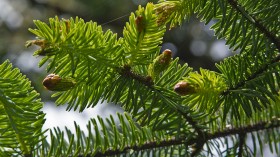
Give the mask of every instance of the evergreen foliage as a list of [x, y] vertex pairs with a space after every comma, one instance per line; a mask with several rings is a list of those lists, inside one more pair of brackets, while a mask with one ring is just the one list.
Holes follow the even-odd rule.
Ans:
[[[93, 107], [100, 101], [108, 101], [121, 105], [127, 113], [118, 114], [118, 118], [110, 117], [106, 119], [91, 119], [88, 123], [86, 133], [80, 129], [79, 124], [75, 123], [76, 131], [72, 133], [67, 127], [64, 132], [59, 128], [49, 129], [50, 142], [45, 137], [45, 131], [41, 129], [44, 122], [44, 114], [40, 111], [42, 104], [39, 98], [39, 94], [34, 91], [29, 82], [22, 74], [7, 61], [0, 65], [0, 100], [1, 122], [0, 155], [5, 156], [19, 155], [26, 156], [184, 156], [239, 156], [254, 156], [263, 155], [264, 143], [268, 144], [271, 151], [279, 155], [280, 99], [279, 95], [280, 79], [280, 28], [279, 15], [280, 5], [278, 0], [255, 1], [249, 0], [160, 0], [157, 5], [149, 3], [144, 7], [139, 6], [136, 12], [131, 14], [123, 32], [123, 37], [119, 37], [110, 30], [103, 31], [101, 26], [94, 22], [85, 22], [78, 17], [68, 19], [50, 18], [48, 24], [38, 20], [34, 21], [36, 28], [28, 30], [37, 36], [36, 40], [27, 41], [26, 46], [36, 45], [40, 47], [33, 55], [45, 56], [40, 60], [39, 67], [47, 63], [47, 71], [56, 74], [48, 78], [49, 83], [43, 83], [47, 88], [56, 91], [53, 95], [56, 99], [56, 105], [67, 105], [67, 110], [77, 110], [81, 112], [86, 108]], [[228, 45], [241, 53], [225, 59], [221, 62], [216, 64], [218, 72], [202, 69], [195, 71], [186, 64], [182, 65], [178, 63], [178, 58], [165, 60], [161, 58], [159, 52], [166, 26], [173, 27], [180, 25], [194, 13], [206, 24], [215, 19], [216, 23], [212, 27], [217, 37], [226, 39]], [[188, 91], [183, 94], [174, 89], [181, 80], [186, 85], [178, 84], [183, 91]], [[249, 148], [248, 137], [252, 140], [253, 146]], [[156, 72], [156, 76], [149, 76]]]
[[38, 144], [44, 139], [44, 134], [46, 131], [41, 130], [44, 123], [44, 113], [40, 110], [43, 104], [40, 102], [39, 95], [31, 86], [30, 81], [24, 76], [20, 73], [19, 69], [13, 67], [9, 61], [6, 61], [0, 65], [0, 104], [1, 105], [0, 110], [1, 115], [0, 128], [1, 135], [0, 142], [1, 146], [0, 153], [1, 156], [10, 156], [14, 155], [21, 154], [25, 156], [31, 156], [33, 151], [37, 149]]

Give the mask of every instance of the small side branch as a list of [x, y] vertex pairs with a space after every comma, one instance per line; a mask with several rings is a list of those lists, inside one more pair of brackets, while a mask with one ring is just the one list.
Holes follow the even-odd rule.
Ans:
[[125, 153], [132, 149], [132, 150], [139, 151], [148, 149], [164, 147], [172, 146], [177, 145], [181, 145], [185, 143], [185, 139], [183, 138], [178, 138], [180, 139], [176, 139], [164, 140], [160, 142], [156, 141], [151, 142], [147, 142], [147, 143], [141, 146], [133, 145], [135, 146], [128, 146], [126, 147], [122, 150], [108, 150], [104, 153], [98, 153], [94, 156], [102, 157], [100, 156], [109, 156], [116, 155], [120, 154]]
[[182, 113], [184, 117], [193, 128], [194, 128], [197, 133], [200, 139], [201, 138], [205, 138], [205, 134], [204, 136], [205, 133], [200, 129], [202, 128], [199, 128], [197, 124], [193, 119], [193, 118], [187, 115]]
[[[242, 142], [242, 136], [252, 132], [275, 128], [280, 128], [280, 121], [276, 120], [268, 122], [261, 122], [253, 125], [249, 125], [242, 127], [229, 129], [213, 133], [208, 133], [201, 129], [197, 123], [193, 118], [183, 111], [178, 109], [178, 111], [194, 129], [197, 134], [198, 135], [194, 137], [189, 139], [182, 138], [169, 140], [165, 140], [160, 142], [150, 142], [145, 144], [141, 146], [128, 146], [121, 150], [109, 150], [104, 154], [100, 154], [96, 156], [113, 155], [123, 153], [130, 149], [137, 151], [155, 148], [170, 146], [179, 145], [183, 144], [187, 146], [194, 146], [194, 150], [191, 155], [194, 156], [200, 152], [206, 142], [213, 139], [219, 138], [223, 138], [228, 136], [237, 135], [242, 135], [241, 142], [239, 146], [240, 152], [243, 148], [244, 142]], [[126, 65], [117, 69], [119, 74], [125, 77], [133, 79], [141, 83], [149, 88], [154, 89], [153, 87], [154, 83], [152, 79], [148, 76], [143, 76], [133, 72], [130, 66]], [[253, 79], [266, 70], [269, 65], [266, 65], [258, 71], [250, 76], [249, 79]], [[278, 55], [271, 63], [279, 61], [280, 55]]]
[[[262, 25], [260, 21], [253, 16], [248, 14], [248, 13], [245, 15], [244, 15], [248, 20], [249, 21], [259, 29], [257, 30], [260, 30], [271, 42], [275, 45], [279, 52], [280, 54], [280, 39], [271, 32], [263, 25]], [[229, 4], [236, 10], [240, 13], [243, 14], [244, 14], [244, 11], [243, 11], [239, 8], [243, 7], [239, 5], [241, 4], [238, 4], [236, 0], [228, 0]], [[243, 9], [245, 10], [244, 7]]]
[[229, 129], [213, 133], [214, 134], [208, 134], [208, 140], [214, 139], [222, 137], [231, 136], [229, 135], [244, 134], [251, 133], [256, 131], [260, 131], [269, 129], [278, 128], [280, 127], [280, 120], [272, 120], [274, 121], [264, 122], [260, 122], [256, 124], [252, 125], [248, 125], [243, 127]]
[[136, 80], [141, 83], [148, 87], [153, 87], [151, 86], [155, 84], [154, 83], [151, 77], [149, 76], [143, 76], [133, 72], [131, 69], [132, 68], [128, 65], [124, 65], [123, 67], [119, 68], [118, 68], [117, 72], [118, 70], [119, 74], [128, 78], [130, 78]]
[[261, 74], [265, 72], [268, 69], [269, 65], [276, 63], [280, 61], [280, 54], [278, 54], [275, 58], [268, 63], [263, 65], [261, 68], [252, 74], [245, 80], [241, 82], [239, 82], [236, 86], [225, 91], [220, 95], [225, 95], [229, 94], [230, 89], [231, 90], [234, 90], [239, 88], [245, 85], [246, 83], [247, 82], [256, 78]]
[[[194, 128], [195, 132], [197, 135], [193, 141], [197, 141], [195, 143], [195, 150], [197, 150], [193, 152], [193, 156], [194, 155], [201, 150], [206, 140], [205, 133], [200, 127], [199, 127], [197, 123], [190, 115], [179, 108], [177, 108], [177, 112], [181, 114], [190, 125]], [[153, 90], [155, 90], [153, 87], [154, 83], [151, 77], [149, 76], [144, 76], [134, 73], [129, 65], [125, 65], [117, 70], [120, 72], [118, 73], [125, 77], [127, 77], [136, 80], [141, 83], [150, 88]]]
[[[201, 129], [198, 125], [196, 121], [194, 121], [194, 119], [190, 116], [185, 113], [186, 114], [182, 113], [181, 113], [188, 122], [194, 129], [197, 134], [197, 136], [193, 139], [190, 141], [195, 141], [193, 147], [193, 151], [191, 155], [191, 156], [195, 156], [200, 152], [207, 140], [206, 133], [206, 132]], [[181, 112], [180, 110], [179, 112]]]
[[[138, 81], [139, 82], [150, 88], [154, 89], [153, 87], [154, 83], [151, 77], [149, 76], [143, 76], [133, 72], [131, 69], [132, 68], [128, 65], [124, 65], [123, 67], [118, 70], [121, 75]], [[183, 111], [179, 109], [177, 110], [187, 121], [195, 130], [200, 138], [203, 137], [203, 131], [198, 127], [196, 122], [194, 121], [192, 117], [188, 115], [188, 113], [183, 112]]]
[[242, 157], [243, 149], [245, 142], [245, 135], [247, 134], [242, 133], [240, 134], [239, 135], [239, 144], [238, 157]]

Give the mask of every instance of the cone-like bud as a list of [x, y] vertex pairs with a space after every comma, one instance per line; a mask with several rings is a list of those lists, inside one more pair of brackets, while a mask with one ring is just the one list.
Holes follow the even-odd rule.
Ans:
[[66, 26], [66, 32], [69, 33], [70, 29], [70, 20], [66, 19], [62, 19], [64, 22]]
[[49, 56], [54, 55], [56, 50], [54, 49], [56, 48], [52, 48], [48, 42], [47, 44], [47, 41], [43, 39], [39, 39], [37, 40], [31, 40], [27, 41], [25, 45], [26, 47], [30, 47], [32, 45], [36, 45], [41, 47], [41, 48], [37, 50], [34, 54], [36, 57], [36, 55], [43, 56]]
[[36, 45], [42, 47], [40, 48], [45, 48], [47, 44], [46, 41], [47, 40], [39, 39], [37, 40], [31, 40], [27, 41], [25, 45], [27, 48], [31, 46], [32, 45]]
[[154, 79], [156, 77], [163, 71], [167, 69], [171, 61], [172, 55], [172, 51], [168, 49], [165, 49], [163, 53], [156, 57], [153, 61], [154, 62], [150, 64], [149, 67], [148, 71], [150, 76]]
[[142, 32], [145, 26], [144, 25], [144, 21], [143, 16], [140, 15], [136, 17], [135, 22], [137, 30], [139, 33]]
[[73, 79], [69, 78], [62, 78], [58, 75], [53, 74], [49, 74], [43, 81], [44, 82], [42, 82], [45, 88], [51, 91], [65, 91], [70, 89], [74, 87], [76, 83]]
[[196, 88], [188, 83], [189, 82], [181, 81], [177, 83], [174, 87], [174, 91], [178, 94], [182, 96], [184, 96], [190, 94], [196, 93]]
[[170, 16], [176, 9], [176, 2], [169, 1], [169, 3], [163, 3], [157, 4], [157, 7], [155, 9], [157, 16], [157, 24], [160, 25], [165, 24], [171, 20], [173, 19], [168, 18], [172, 16]]

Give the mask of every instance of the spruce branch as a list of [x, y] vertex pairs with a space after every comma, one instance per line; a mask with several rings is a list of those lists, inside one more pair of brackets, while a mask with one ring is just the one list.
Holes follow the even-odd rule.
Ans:
[[260, 131], [261, 131], [278, 128], [280, 127], [280, 120], [275, 120], [277, 119], [265, 122], [261, 122], [251, 125], [249, 125], [241, 127], [233, 128], [221, 131], [218, 131], [214, 133], [210, 134], [207, 135], [207, 139], [209, 140], [224, 137], [232, 135], [243, 134], [245, 134]]
[[[157, 148], [173, 146], [180, 145], [184, 145], [188, 147], [192, 147], [193, 149], [193, 145], [195, 145], [199, 144], [200, 148], [200, 149], [195, 148], [195, 150], [192, 154], [193, 156], [199, 153], [203, 146], [207, 141], [216, 139], [220, 138], [224, 138], [228, 136], [239, 135], [240, 139], [239, 148], [239, 154], [245, 143], [245, 138], [246, 134], [258, 131], [263, 131], [271, 129], [280, 128], [280, 120], [274, 120], [266, 122], [260, 122], [252, 125], [242, 126], [244, 127], [233, 128], [215, 132], [213, 133], [209, 133], [205, 134], [205, 138], [197, 137], [192, 137], [188, 139], [181, 137], [180, 138], [157, 141], [148, 142], [140, 146], [138, 145], [133, 145], [124, 147], [122, 150], [118, 149], [114, 150], [107, 150], [103, 153], [99, 152], [95, 156], [101, 157], [99, 156], [107, 156], [116, 155], [120, 154], [125, 153], [129, 150], [139, 151], [143, 150], [147, 150]], [[88, 156], [92, 156], [89, 153]]]
[[[130, 66], [128, 65], [124, 65], [123, 67], [119, 68], [118, 67], [119, 74], [125, 77], [128, 77], [137, 81], [150, 88], [150, 89], [155, 91], [156, 89], [153, 87], [154, 83], [151, 77], [149, 76], [143, 76], [132, 71]], [[189, 124], [193, 127], [200, 137], [204, 136], [204, 135], [203, 131], [199, 128], [197, 123], [192, 117], [188, 115], [190, 113], [187, 113], [182, 109], [179, 107], [178, 109], [177, 107], [177, 112], [178, 112], [186, 119]]]
[[106, 153], [98, 153], [94, 156], [99, 156], [97, 157], [104, 156], [109, 156], [116, 155], [120, 154], [125, 153], [129, 150], [131, 150], [138, 151], [151, 149], [171, 146], [181, 145], [185, 143], [185, 138], [179, 138], [177, 139], [173, 139], [165, 140], [158, 142], [159, 141], [148, 142], [141, 146], [136, 145], [130, 146], [125, 147], [123, 150], [109, 150], [104, 152]]
[[[186, 112], [179, 106], [178, 105], [177, 112], [181, 114], [185, 119], [194, 129], [197, 134], [197, 135], [193, 141], [196, 141], [195, 144], [196, 149], [195, 150], [193, 153], [193, 155], [197, 154], [203, 147], [204, 143], [206, 139], [205, 135], [206, 133], [201, 129], [196, 121], [188, 114], [191, 114]], [[136, 80], [141, 83], [153, 90], [158, 90], [154, 88], [153, 87], [154, 84], [151, 77], [149, 76], [142, 76], [131, 71], [131, 67], [128, 65], [126, 65], [121, 68], [119, 68], [119, 73], [124, 76], [127, 77], [129, 77]], [[169, 143], [171, 142], [166, 142]], [[165, 142], [164, 144], [166, 144]]]
[[271, 32], [263, 25], [262, 24], [257, 18], [252, 15], [248, 14], [244, 7], [239, 4], [236, 0], [228, 0], [229, 4], [236, 10], [247, 18], [248, 22], [249, 21], [259, 29], [271, 42], [275, 45], [279, 52], [280, 54], [280, 39]]
[[44, 136], [41, 136], [46, 132], [41, 129], [45, 120], [44, 117], [44, 113], [40, 111], [42, 109], [43, 105], [39, 98], [39, 94], [35, 91], [31, 85], [30, 81], [21, 73], [19, 69], [13, 67], [9, 61], [5, 61], [4, 63], [0, 64], [0, 128], [0, 132], [1, 136], [0, 141], [0, 156], [12, 156], [12, 152], [13, 153], [17, 151], [18, 155], [26, 156], [27, 157], [32, 156], [32, 151], [38, 149], [34, 145], [39, 141], [44, 139]]
[[[55, 94], [59, 97], [57, 104], [72, 103], [68, 109], [75, 108], [82, 103], [80, 112], [86, 107], [93, 106], [98, 102], [99, 98], [122, 104], [125, 110], [132, 114], [135, 119], [130, 121], [131, 126], [127, 128], [128, 124], [122, 123], [123, 128], [122, 132], [118, 132], [117, 125], [113, 125], [115, 139], [111, 139], [109, 132], [102, 122], [102, 129], [94, 122], [94, 129], [97, 134], [90, 144], [77, 128], [77, 152], [74, 148], [74, 157], [78, 153], [88, 156], [103, 156], [123, 154], [132, 150], [141, 152], [143, 150], [149, 151], [155, 148], [160, 150], [166, 147], [172, 150], [182, 146], [188, 151], [192, 149], [191, 156], [197, 155], [203, 151], [203, 146], [217, 139], [232, 136], [239, 138], [239, 143], [236, 143], [235, 154], [241, 156], [246, 145], [245, 138], [248, 133], [280, 129], [280, 120], [274, 118], [270, 121], [263, 122], [263, 114], [255, 119], [239, 119], [230, 124], [242, 123], [241, 127], [219, 130], [219, 121], [211, 117], [206, 119], [201, 118], [202, 113], [209, 113], [208, 108], [213, 109], [211, 105], [221, 98], [232, 93], [239, 98], [229, 103], [224, 103], [224, 109], [232, 107], [238, 116], [239, 107], [242, 107], [247, 115], [252, 115], [251, 105], [258, 110], [258, 102], [263, 103], [261, 99], [248, 100], [254, 96], [264, 98], [260, 94], [265, 92], [267, 98], [263, 102], [268, 103], [273, 100], [276, 89], [260, 85], [255, 81], [268, 73], [272, 75], [270, 86], [275, 82], [273, 74], [278, 74], [280, 55], [274, 47], [280, 51], [279, 37], [269, 31], [270, 27], [266, 27], [265, 23], [246, 10], [245, 6], [238, 4], [237, 0], [229, 0], [224, 10], [222, 2], [219, 1], [223, 16], [219, 15], [218, 3], [209, 2], [208, 8], [201, 12], [207, 14], [207, 22], [216, 17], [223, 19], [215, 25], [220, 35], [232, 40], [232, 46], [238, 39], [236, 46], [243, 49], [241, 51], [250, 49], [255, 52], [265, 52], [259, 49], [265, 50], [264, 39], [267, 46], [273, 46], [273, 53], [261, 56], [265, 53], [258, 53], [259, 56], [239, 55], [232, 58], [231, 62], [227, 62], [221, 66], [224, 76], [228, 78], [229, 86], [225, 85], [217, 94], [213, 94], [213, 89], [222, 86], [210, 86], [199, 99], [190, 96], [184, 100], [171, 89], [175, 82], [180, 80], [188, 74], [188, 80], [192, 75], [188, 73], [188, 68], [183, 68], [174, 61], [172, 66], [162, 68], [159, 73], [160, 78], [155, 79], [146, 69], [158, 51], [165, 31], [165, 26], [159, 25], [158, 14], [167, 15], [177, 10], [185, 15], [180, 18], [174, 14], [169, 16], [175, 19], [186, 19], [186, 11], [182, 8], [193, 12], [192, 6], [179, 8], [163, 6], [156, 10], [151, 3], [145, 8], [139, 7], [138, 11], [130, 16], [130, 20], [126, 25], [124, 32], [124, 38], [119, 39], [110, 32], [104, 34], [100, 26], [95, 23], [85, 23], [81, 20], [57, 21], [51, 19], [49, 28], [37, 21], [39, 30], [30, 30], [40, 38], [36, 41], [32, 41], [27, 44], [34, 44], [40, 46], [42, 51], [38, 51], [37, 55], [46, 55], [44, 61], [50, 59], [55, 71], [64, 78], [71, 75], [79, 81], [75, 87], [73, 82], [68, 82], [72, 86], [67, 91]], [[146, 132], [136, 125], [131, 124], [139, 121], [141, 126], [146, 126], [153, 131], [162, 131], [164, 135], [159, 138], [156, 134], [152, 134], [151, 138], [146, 137]], [[192, 77], [202, 83], [200, 87], [205, 87], [217, 74], [206, 77]], [[62, 133], [57, 134], [57, 139], [62, 141], [57, 150], [57, 154], [62, 150], [64, 138]], [[240, 41], [239, 31], [235, 32], [234, 29], [241, 30], [234, 27], [237, 22], [244, 32]], [[231, 90], [244, 90], [244, 97], [241, 98]], [[191, 106], [191, 101], [205, 107], [200, 109]], [[182, 1], [184, 7], [189, 3], [195, 5], [194, 1]], [[61, 86], [55, 82], [54, 90], [62, 90]], [[45, 39], [51, 40], [55, 47], [49, 46]], [[222, 79], [215, 81], [218, 83], [227, 84], [222, 81], [225, 77], [221, 76]], [[263, 112], [270, 120], [273, 114]], [[89, 26], [91, 31], [88, 36], [84, 36]], [[239, 70], [237, 74], [223, 71]], [[71, 143], [67, 154], [71, 154], [70, 150], [75, 144]], [[85, 150], [83, 144], [78, 148], [79, 143], [87, 142]], [[250, 45], [250, 38], [258, 38], [254, 42]], [[210, 127], [212, 122], [214, 130], [204, 128]], [[254, 92], [246, 93], [247, 87]], [[90, 155], [91, 144], [95, 145]], [[239, 66], [241, 68], [233, 68], [229, 65]], [[227, 16], [227, 8], [232, 8]], [[54, 144], [50, 144], [52, 149], [56, 149]], [[253, 31], [248, 27], [253, 25]], [[200, 2], [201, 8], [205, 5]], [[236, 17], [231, 15], [237, 12]], [[241, 13], [242, 19], [238, 21]], [[53, 53], [55, 48], [58, 53]], [[73, 142], [74, 136], [69, 141]], [[243, 28], [243, 22], [247, 24]], [[74, 48], [68, 46], [74, 44]], [[225, 69], [226, 66], [233, 69]], [[79, 96], [71, 98], [67, 96]], [[216, 104], [215, 108], [221, 107]], [[50, 33], [45, 30], [54, 31]], [[257, 35], [254, 34], [257, 28]], [[162, 20], [167, 20], [165, 16]], [[208, 94], [212, 96], [210, 100]], [[137, 133], [143, 131], [141, 135]], [[178, 0], [177, 5], [181, 4]], [[69, 44], [65, 45], [66, 40]], [[253, 62], [254, 58], [258, 61]], [[253, 125], [249, 122], [254, 121]], [[114, 140], [113, 145], [110, 141]], [[102, 133], [97, 133], [102, 130]]]
[[[201, 150], [202, 149], [207, 137], [206, 136], [207, 133], [198, 126], [198, 124], [192, 117], [185, 113], [186, 114], [182, 113], [181, 113], [183, 116], [194, 129], [196, 131], [197, 135], [196, 137], [192, 137], [194, 138], [190, 141], [196, 141], [192, 144], [194, 145], [193, 147], [194, 149], [192, 153], [191, 152], [191, 156], [194, 156], [198, 154]], [[181, 111], [178, 110], [179, 114]]]
[[270, 67], [269, 66], [280, 61], [280, 55], [279, 53], [276, 57], [269, 62], [265, 64], [255, 72], [253, 73], [249, 76], [248, 76], [246, 80], [240, 81], [236, 86], [232, 88], [228, 88], [228, 89], [221, 93], [221, 95], [225, 96], [229, 94], [231, 90], [235, 90], [242, 87], [246, 84], [246, 82], [250, 81], [256, 78], [263, 73], [267, 71], [266, 70]]

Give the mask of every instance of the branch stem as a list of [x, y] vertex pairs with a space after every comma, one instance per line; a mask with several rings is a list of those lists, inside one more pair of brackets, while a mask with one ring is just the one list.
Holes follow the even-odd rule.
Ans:
[[[228, 129], [212, 133], [205, 134], [205, 139], [203, 143], [201, 143], [202, 147], [207, 141], [219, 138], [224, 138], [228, 136], [236, 135], [240, 135], [244, 136], [244, 140], [243, 137], [241, 137], [242, 147], [243, 147], [245, 143], [244, 142], [246, 134], [251, 133], [257, 131], [262, 131], [271, 129], [280, 128], [280, 120], [271, 120], [273, 121], [264, 122], [260, 122], [253, 125], [249, 125], [237, 128]], [[178, 138], [176, 139], [171, 139], [167, 140], [157, 141], [148, 142], [140, 146], [138, 145], [128, 146], [121, 150], [117, 149], [118, 150], [110, 150], [106, 151], [103, 153], [97, 153], [96, 156], [108, 156], [120, 154], [125, 153], [129, 150], [139, 151], [149, 149], [179, 145], [183, 145], [191, 147], [193, 145], [201, 142], [201, 138], [192, 138], [188, 139], [184, 138]], [[241, 145], [241, 144], [239, 144], [239, 148]], [[193, 155], [195, 155], [194, 153], [193, 151]]]
[[280, 39], [267, 29], [257, 18], [247, 13], [247, 12], [244, 7], [239, 4], [238, 3], [236, 0], [228, 0], [229, 3], [233, 8], [246, 17], [248, 21], [249, 21], [260, 31], [273, 43], [280, 53]]
[[230, 88], [223, 92], [221, 95], [226, 95], [230, 93], [230, 90], [235, 90], [245, 85], [246, 83], [247, 82], [256, 78], [261, 74], [265, 72], [268, 69], [269, 65], [276, 63], [280, 61], [280, 54], [278, 54], [275, 58], [268, 63], [265, 64], [259, 69], [248, 77], [247, 79], [240, 82], [234, 87], [232, 88]]
[[238, 157], [242, 157], [243, 149], [245, 142], [245, 135], [247, 134], [242, 133], [240, 134], [239, 135], [239, 144]]
[[[192, 126], [197, 134], [194, 141], [196, 141], [195, 146], [197, 151], [193, 152], [193, 155], [195, 155], [203, 146], [206, 139], [205, 136], [205, 132], [200, 128], [195, 120], [188, 114], [191, 114], [183, 110], [180, 105], [175, 107], [173, 105], [173, 109], [174, 109], [183, 116], [188, 123]], [[118, 70], [120, 75], [134, 79], [148, 87], [153, 90], [156, 91], [156, 90], [157, 89], [153, 88], [154, 82], [153, 82], [151, 77], [149, 76], [144, 76], [137, 74], [132, 71], [131, 72], [131, 67], [128, 65], [124, 65], [123, 67]], [[162, 95], [161, 95], [162, 97], [164, 96]], [[160, 95], [160, 90], [159, 93]]]

